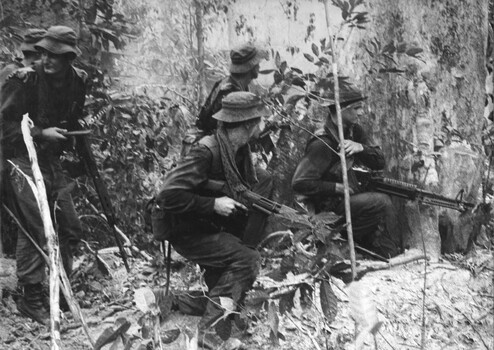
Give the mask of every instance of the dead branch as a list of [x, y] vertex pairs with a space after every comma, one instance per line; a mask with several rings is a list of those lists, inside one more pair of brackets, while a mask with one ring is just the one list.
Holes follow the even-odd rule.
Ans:
[[56, 350], [60, 349], [61, 345], [60, 330], [59, 331], [60, 323], [59, 298], [60, 282], [59, 276], [60, 254], [58, 240], [54, 229], [47, 197], [46, 190], [42, 174], [38, 164], [37, 155], [33, 140], [31, 135], [30, 130], [35, 124], [29, 119], [28, 114], [24, 114], [21, 126], [24, 141], [26, 145], [31, 163], [32, 171], [37, 190], [33, 192], [37, 200], [47, 241], [49, 256], [50, 276], [49, 280], [50, 292], [50, 319], [51, 337], [52, 341], [51, 345], [51, 349]]
[[[65, 270], [61, 265], [60, 272], [60, 277], [62, 281], [61, 288], [64, 295], [66, 299], [70, 309], [76, 320], [80, 322], [83, 327], [85, 333], [92, 347], [94, 346], [94, 342], [91, 337], [89, 333], [89, 329], [83, 315], [81, 310], [73, 294], [71, 289], [69, 280]], [[3, 209], [11, 216], [14, 221], [18, 226], [21, 232], [28, 238], [38, 251], [44, 259], [47, 265], [49, 264], [49, 258], [46, 254], [32, 237], [22, 225], [15, 215], [3, 204]]]

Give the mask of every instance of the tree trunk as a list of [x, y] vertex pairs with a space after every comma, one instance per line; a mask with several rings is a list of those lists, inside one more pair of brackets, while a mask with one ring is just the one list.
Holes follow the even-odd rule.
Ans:
[[198, 96], [199, 106], [201, 106], [204, 101], [205, 89], [206, 83], [205, 78], [204, 61], [205, 57], [204, 46], [204, 30], [203, 26], [204, 12], [203, 6], [200, 1], [195, 1], [196, 13], [195, 11], [196, 19], [196, 26], [197, 48], [197, 66], [199, 77], [198, 92]]
[[[466, 190], [467, 199], [477, 200], [481, 172], [482, 156], [480, 135], [483, 123], [486, 69], [485, 54], [487, 38], [488, 2], [483, 0], [445, 0], [441, 1], [421, 0], [414, 1], [400, 0], [391, 2], [384, 0], [366, 1], [370, 19], [366, 29], [354, 33], [347, 51], [340, 62], [351, 62], [346, 67], [347, 73], [358, 82], [364, 81], [370, 109], [368, 122], [375, 139], [380, 142], [388, 162], [386, 169], [390, 176], [416, 184], [422, 188], [454, 197], [462, 187]], [[445, 210], [402, 203], [400, 222], [409, 246], [422, 248], [422, 233], [426, 242], [435, 242], [429, 252], [433, 256], [438, 256], [440, 252], [438, 219], [439, 215], [451, 217], [450, 209], [445, 215]], [[406, 70], [404, 74], [369, 74], [368, 70], [374, 59], [362, 48], [362, 44], [372, 47], [370, 43], [375, 37], [381, 49], [390, 41], [397, 47], [400, 42], [423, 49], [420, 60], [403, 53], [395, 57], [399, 68]], [[447, 221], [456, 228], [450, 228], [441, 247], [447, 251], [464, 250], [471, 232], [460, 229], [459, 217], [455, 214]], [[433, 153], [439, 145], [445, 145], [440, 157]], [[463, 140], [466, 149], [460, 150], [454, 145]], [[461, 169], [461, 177], [457, 176], [457, 169]]]

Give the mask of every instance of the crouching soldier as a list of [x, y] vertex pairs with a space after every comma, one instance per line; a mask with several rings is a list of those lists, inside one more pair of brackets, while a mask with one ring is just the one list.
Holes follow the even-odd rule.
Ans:
[[[336, 111], [336, 105], [331, 104], [324, 128], [316, 132], [317, 136], [309, 140], [303, 157], [297, 167], [292, 180], [292, 186], [295, 192], [305, 197], [305, 201], [313, 208], [316, 214], [325, 211], [331, 211], [339, 215], [345, 216], [344, 196], [344, 189], [341, 172], [341, 161], [337, 152], [340, 142], [338, 135]], [[354, 173], [350, 166], [348, 173], [350, 192], [350, 204], [353, 229], [355, 240], [365, 248], [375, 251], [385, 257], [396, 256], [399, 252], [399, 235], [394, 207], [388, 195], [382, 193], [372, 192], [361, 189]], [[359, 119], [364, 117], [362, 102], [366, 97], [354, 86], [342, 86], [340, 94], [341, 111], [345, 138], [343, 142], [349, 165], [364, 166], [374, 170], [382, 170], [385, 164], [385, 160], [381, 149], [373, 143], [363, 127], [359, 123]], [[381, 231], [377, 230], [381, 220], [385, 223], [385, 229]]]
[[[198, 325], [200, 343], [207, 348], [217, 348], [219, 339], [210, 331], [210, 327], [223, 316], [220, 297], [231, 298], [237, 306], [242, 304], [246, 293], [251, 287], [258, 273], [260, 256], [255, 247], [263, 237], [265, 216], [260, 216], [251, 212], [249, 203], [245, 202], [242, 196], [243, 191], [249, 189], [268, 198], [272, 189], [272, 181], [268, 174], [256, 172], [251, 156], [249, 142], [259, 136], [264, 126], [263, 117], [269, 116], [269, 111], [257, 96], [249, 92], [232, 92], [222, 100], [222, 110], [213, 115], [219, 125], [215, 134], [202, 138], [170, 173], [166, 177], [163, 189], [157, 197], [157, 203], [169, 216], [171, 224], [169, 240], [178, 253], [193, 262], [199, 264], [204, 271], [205, 281], [208, 287], [208, 298], [200, 298], [195, 301], [189, 300], [188, 313], [203, 315]], [[228, 195], [208, 185], [212, 179], [225, 182]], [[182, 305], [188, 303], [181, 299]]]

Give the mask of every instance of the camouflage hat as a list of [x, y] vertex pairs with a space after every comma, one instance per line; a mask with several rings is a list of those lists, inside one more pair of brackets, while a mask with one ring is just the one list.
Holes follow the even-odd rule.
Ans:
[[42, 29], [29, 29], [25, 32], [24, 36], [23, 41], [20, 47], [20, 50], [24, 52], [24, 51], [31, 52], [38, 52], [35, 47], [35, 44], [39, 42], [44, 36], [46, 34], [46, 30]]
[[[367, 96], [363, 95], [362, 91], [352, 84], [348, 82], [339, 79], [339, 96], [340, 106], [347, 106], [357, 102], [363, 101], [363, 100], [367, 99]], [[334, 86], [329, 97], [331, 101], [329, 105], [332, 106], [336, 105], [335, 99]]]
[[230, 123], [241, 122], [270, 115], [270, 110], [266, 107], [258, 96], [250, 92], [240, 91], [242, 92], [233, 92], [227, 95], [222, 101], [222, 109], [212, 116], [213, 118], [220, 121]]
[[80, 55], [81, 53], [80, 49], [77, 46], [77, 41], [76, 34], [73, 29], [65, 26], [51, 26], [47, 31], [43, 39], [34, 46], [38, 49], [43, 49], [57, 55], [72, 53], [76, 56]]
[[251, 44], [245, 44], [243, 45], [231, 50], [230, 55], [231, 60], [230, 71], [232, 73], [246, 73], [259, 64], [262, 58], [264, 58], [262, 52], [255, 47]]

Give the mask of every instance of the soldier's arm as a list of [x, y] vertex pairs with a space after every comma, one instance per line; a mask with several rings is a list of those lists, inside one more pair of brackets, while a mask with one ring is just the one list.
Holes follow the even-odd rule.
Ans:
[[385, 165], [385, 160], [384, 155], [381, 149], [363, 129], [360, 125], [355, 131], [356, 141], [362, 144], [363, 148], [362, 152], [356, 154], [356, 157], [366, 166], [373, 170], [382, 170]]
[[[21, 122], [24, 114], [27, 113], [27, 108], [25, 100], [25, 95], [26, 83], [29, 78], [23, 71], [17, 71], [7, 79], [7, 81], [3, 84], [1, 92], [0, 112], [3, 123], [3, 136], [5, 144], [14, 144], [22, 140]], [[36, 126], [31, 130], [34, 140], [40, 137], [42, 133], [42, 129]]]
[[165, 210], [176, 213], [212, 214], [214, 210], [215, 197], [204, 196], [197, 194], [197, 190], [201, 188], [208, 180], [207, 174], [211, 165], [212, 155], [210, 151], [204, 145], [196, 145], [184, 159], [166, 176], [162, 191], [158, 194], [157, 199], [159, 206]]
[[292, 187], [297, 193], [309, 196], [318, 195], [334, 195], [336, 192], [336, 182], [326, 181], [322, 179], [324, 173], [330, 166], [334, 156], [330, 150], [319, 140], [314, 140], [307, 148], [304, 156], [297, 167], [292, 180]]

